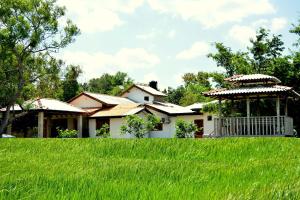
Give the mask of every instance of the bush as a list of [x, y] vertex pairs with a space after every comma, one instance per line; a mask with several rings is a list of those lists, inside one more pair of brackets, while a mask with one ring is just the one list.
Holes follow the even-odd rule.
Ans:
[[104, 138], [109, 138], [110, 136], [110, 128], [108, 124], [106, 122], [101, 128], [96, 130], [96, 136]]
[[58, 133], [58, 138], [77, 138], [78, 132], [77, 130], [67, 129], [63, 130], [61, 129], [57, 129]]
[[136, 115], [130, 115], [125, 118], [126, 124], [122, 125], [121, 128], [121, 132], [122, 134], [126, 134], [128, 133], [133, 135], [137, 138], [142, 138], [144, 137], [146, 133], [148, 133], [153, 130], [154, 130], [158, 123], [160, 123], [160, 119], [157, 117], [151, 114], [148, 114], [145, 119]]
[[178, 119], [176, 122], [176, 138], [192, 138], [194, 137], [194, 133], [198, 130], [197, 126], [192, 122], [188, 122], [181, 119]]

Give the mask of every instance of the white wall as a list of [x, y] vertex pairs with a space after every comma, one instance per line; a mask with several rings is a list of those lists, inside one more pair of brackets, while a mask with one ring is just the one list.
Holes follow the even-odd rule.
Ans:
[[102, 106], [103, 105], [99, 102], [83, 94], [84, 95], [82, 95], [70, 102], [71, 105], [81, 108], [93, 108], [97, 107], [101, 108]]
[[[153, 138], [174, 138], [176, 130], [175, 126], [176, 124], [176, 120], [180, 118], [186, 121], [194, 122], [194, 120], [199, 119], [203, 119], [204, 127], [203, 129], [204, 133], [204, 137], [207, 136], [212, 133], [214, 129], [213, 125], [214, 115], [212, 121], [207, 121], [207, 116], [210, 114], [206, 113], [203, 115], [185, 115], [181, 116], [169, 117], [165, 114], [149, 109], [152, 113], [161, 118], [169, 118], [170, 122], [171, 123], [167, 123], [163, 124], [163, 130], [161, 131], [153, 131], [149, 133], [146, 137]], [[134, 138], [134, 136], [128, 134], [126, 135], [121, 135], [121, 133], [120, 129], [124, 122], [125, 122], [125, 118], [111, 118], [110, 121], [110, 134], [112, 138]], [[89, 119], [89, 127], [90, 137], [95, 137], [96, 135], [96, 119]], [[142, 117], [146, 114], [142, 113], [138, 115]]]
[[96, 136], [96, 119], [89, 119], [89, 135], [91, 138], [95, 138]]
[[[154, 96], [147, 93], [141, 90], [136, 88], [137, 87], [133, 87], [133, 88], [123, 95], [122, 96], [122, 97], [126, 97], [138, 103], [153, 103], [154, 99]], [[144, 98], [146, 96], [150, 97], [149, 98], [149, 101], [145, 101]]]

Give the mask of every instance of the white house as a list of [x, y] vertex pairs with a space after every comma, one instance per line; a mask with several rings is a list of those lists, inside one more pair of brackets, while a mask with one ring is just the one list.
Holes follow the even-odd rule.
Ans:
[[161, 118], [162, 124], [158, 126], [158, 130], [150, 132], [146, 137], [155, 138], [172, 138], [175, 134], [175, 121], [180, 118], [184, 120], [194, 122], [201, 130], [194, 136], [199, 137], [207, 136], [213, 132], [213, 119], [211, 115], [201, 113], [201, 108], [198, 110], [193, 110], [188, 107], [184, 107], [169, 103], [163, 101], [165, 94], [157, 90], [156, 86], [152, 87], [148, 86], [148, 85], [134, 84], [119, 97], [112, 96], [87, 92], [84, 92], [70, 100], [68, 103], [74, 106], [82, 109], [89, 113], [87, 118], [88, 118], [89, 137], [96, 137], [96, 130], [100, 128], [104, 123], [109, 124], [110, 128], [110, 134], [112, 138], [132, 137], [129, 135], [120, 135], [120, 129], [124, 122], [124, 118], [128, 115], [136, 114], [143, 117], [146, 113], [151, 113]]
[[[175, 126], [176, 120], [180, 118], [187, 121], [194, 122], [201, 130], [195, 134], [195, 137], [200, 137], [211, 136], [213, 129], [213, 116], [206, 113], [201, 113], [202, 104], [195, 104], [188, 107], [184, 107], [166, 102], [164, 100], [165, 94], [159, 91], [156, 85], [152, 86], [138, 84], [134, 84], [121, 95], [119, 97], [101, 94], [87, 92], [83, 92], [70, 100], [66, 103], [51, 99], [39, 99], [35, 101], [38, 106], [31, 109], [31, 119], [34, 119], [30, 125], [37, 128], [38, 132], [38, 137], [57, 137], [57, 132], [56, 127], [72, 129], [77, 129], [79, 133], [78, 137], [96, 137], [96, 130], [100, 128], [105, 124], [109, 124], [111, 137], [116, 138], [128, 138], [132, 135], [121, 135], [120, 127], [125, 123], [124, 117], [135, 114], [143, 117], [149, 113], [153, 114], [161, 118], [162, 123], [157, 126], [156, 130], [149, 133], [146, 137], [153, 138], [172, 138], [175, 134]], [[17, 128], [23, 123], [18, 120], [12, 125]], [[60, 106], [55, 108], [56, 104]]]

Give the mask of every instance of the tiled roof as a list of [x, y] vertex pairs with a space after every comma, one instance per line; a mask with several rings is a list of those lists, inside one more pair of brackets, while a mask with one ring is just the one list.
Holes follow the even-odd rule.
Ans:
[[165, 96], [167, 95], [163, 93], [157, 90], [156, 90], [153, 88], [149, 86], [145, 85], [137, 84], [138, 85], [134, 85], [139, 88], [140, 88], [148, 93], [153, 95], [156, 96]]
[[266, 81], [270, 81], [276, 83], [280, 83], [281, 81], [277, 78], [276, 77], [262, 74], [252, 74], [248, 75], [235, 75], [224, 80], [226, 80], [230, 82], [251, 82]]
[[102, 94], [87, 92], [83, 92], [86, 94], [96, 99], [98, 99], [98, 100], [107, 104], [113, 105], [124, 104], [132, 103], [134, 102], [126, 98], [121, 97], [113, 96]]
[[249, 87], [243, 88], [229, 89], [217, 90], [211, 91], [204, 93], [207, 96], [222, 96], [244, 94], [268, 94], [286, 92], [292, 92], [297, 96], [299, 96], [299, 94], [294, 91], [293, 91], [291, 87], [275, 85], [274, 86], [266, 87]]
[[152, 108], [157, 110], [160, 111], [164, 112], [168, 114], [191, 114], [196, 113], [188, 108], [173, 104], [169, 103], [157, 102], [152, 103], [154, 104], [146, 104], [150, 109]]
[[201, 103], [195, 103], [191, 105], [185, 107], [191, 110], [198, 110], [202, 109], [204, 105], [216, 103], [219, 101], [217, 100], [215, 100], [213, 101]]
[[90, 116], [91, 117], [119, 117], [136, 114], [145, 109], [145, 107], [144, 106], [140, 106], [140, 104], [132, 103], [128, 103], [130, 104], [121, 104], [110, 108], [106, 108], [101, 110]]
[[[28, 106], [29, 110], [40, 110], [57, 111], [70, 112], [85, 113], [85, 111], [81, 109], [64, 102], [58, 100], [47, 98], [43, 98], [39, 99], [26, 101], [23, 106], [27, 108]], [[11, 110], [21, 111], [22, 110], [19, 105], [15, 105], [13, 109], [12, 107]], [[1, 110], [1, 111], [5, 111], [5, 108]]]

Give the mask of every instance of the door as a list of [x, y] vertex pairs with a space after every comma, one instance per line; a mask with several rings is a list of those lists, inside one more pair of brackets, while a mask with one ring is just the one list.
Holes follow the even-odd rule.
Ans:
[[195, 138], [202, 138], [204, 133], [203, 128], [204, 128], [203, 125], [203, 119], [198, 119], [194, 121], [195, 125], [197, 126], [198, 130], [195, 134]]

